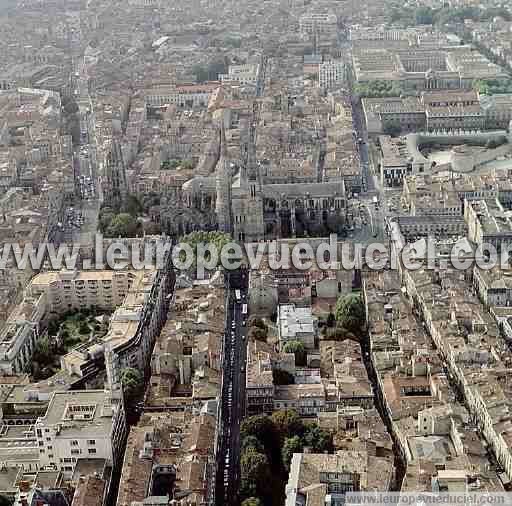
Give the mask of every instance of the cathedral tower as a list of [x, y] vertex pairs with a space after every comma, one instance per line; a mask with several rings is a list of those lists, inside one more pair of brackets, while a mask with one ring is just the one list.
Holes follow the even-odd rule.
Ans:
[[220, 135], [220, 157], [216, 167], [216, 212], [219, 231], [227, 233], [232, 233], [231, 207], [231, 189], [232, 191], [231, 171], [228, 156], [226, 139], [225, 134], [224, 124], [222, 123]]
[[128, 191], [127, 188], [126, 169], [123, 158], [121, 144], [119, 140], [115, 138], [112, 141], [109, 151], [107, 155], [105, 171], [106, 180], [106, 184], [103, 190], [105, 201], [114, 208], [119, 208], [126, 197]]

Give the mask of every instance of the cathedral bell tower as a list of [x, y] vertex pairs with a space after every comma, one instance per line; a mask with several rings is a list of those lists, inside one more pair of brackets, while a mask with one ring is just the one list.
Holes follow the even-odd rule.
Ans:
[[219, 231], [231, 234], [232, 230], [231, 209], [231, 194], [232, 188], [231, 171], [228, 156], [224, 124], [222, 123], [220, 134], [220, 157], [217, 164], [215, 176], [216, 190], [216, 212]]

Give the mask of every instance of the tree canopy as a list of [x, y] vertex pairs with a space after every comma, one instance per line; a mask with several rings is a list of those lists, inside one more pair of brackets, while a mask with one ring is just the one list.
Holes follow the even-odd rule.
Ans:
[[282, 369], [277, 368], [273, 368], [272, 372], [273, 380], [274, 385], [289, 385], [294, 384], [295, 380], [293, 375], [287, 371]]
[[496, 17], [501, 17], [507, 21], [512, 21], [512, 15], [509, 10], [503, 7], [490, 7], [484, 8], [472, 6], [452, 7], [445, 5], [438, 8], [433, 8], [426, 6], [419, 6], [415, 8], [406, 7], [400, 3], [396, 3], [388, 9], [388, 23], [405, 27], [420, 25], [435, 25], [442, 26], [448, 24], [459, 23], [463, 23], [467, 20], [472, 20], [478, 22], [491, 20]]
[[263, 504], [259, 498], [251, 497], [250, 497], [246, 499], [241, 503], [241, 506], [263, 506]]
[[271, 416], [263, 415], [257, 415], [249, 417], [243, 420], [241, 427], [242, 454], [241, 459], [241, 495], [243, 500], [260, 499], [263, 504], [282, 504], [284, 500], [284, 490], [289, 466], [293, 453], [302, 452], [304, 447], [308, 446], [315, 452], [332, 451], [332, 435], [319, 427], [316, 423], [304, 423], [297, 412], [291, 409], [275, 411]]
[[357, 336], [361, 335], [365, 325], [365, 310], [364, 305], [360, 296], [355, 294], [349, 294], [338, 299], [336, 306], [335, 314], [338, 325]]
[[[199, 244], [212, 245], [216, 250], [218, 254], [220, 263], [220, 255], [222, 248], [232, 240], [230, 235], [219, 231], [196, 231], [182, 237], [181, 242], [189, 245], [197, 256], [197, 248]], [[205, 251], [206, 260], [209, 260], [209, 252]]]
[[123, 391], [126, 399], [130, 399], [140, 395], [143, 389], [144, 385], [144, 379], [142, 373], [137, 369], [128, 367], [121, 370], [121, 383], [123, 387]]
[[285, 469], [289, 471], [291, 461], [294, 453], [302, 453], [303, 449], [303, 442], [299, 436], [293, 436], [293, 437], [285, 439], [282, 450], [282, 458]]
[[300, 341], [296, 340], [292, 340], [285, 343], [282, 350], [286, 353], [294, 353], [295, 357], [295, 365], [302, 367], [306, 365], [307, 359], [307, 354], [305, 350], [304, 344]]
[[491, 96], [497, 94], [505, 94], [512, 93], [512, 79], [489, 79], [487, 80], [476, 80], [473, 84], [473, 89], [483, 95], [487, 95]]
[[395, 97], [401, 96], [403, 92], [398, 82], [378, 80], [374, 80], [367, 83], [357, 83], [354, 88], [354, 92], [361, 98], [372, 98]]

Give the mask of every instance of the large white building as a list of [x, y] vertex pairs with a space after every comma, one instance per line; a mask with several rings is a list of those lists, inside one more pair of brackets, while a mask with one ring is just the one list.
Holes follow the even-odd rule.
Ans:
[[261, 67], [259, 63], [253, 63], [255, 64], [247, 63], [249, 64], [235, 65], [230, 65], [229, 67], [228, 74], [222, 74], [219, 76], [222, 82], [233, 82], [237, 83], [241, 85], [256, 85], [258, 80]]
[[127, 271], [99, 270], [67, 271], [63, 270], [43, 272], [37, 275], [32, 279], [28, 287], [28, 291], [33, 297], [45, 293], [49, 312], [59, 314], [67, 311], [95, 307], [102, 309], [112, 309], [121, 306], [133, 283], [143, 274], [139, 272]]
[[47, 302], [44, 293], [38, 296], [32, 297], [25, 297], [23, 301], [14, 308], [0, 332], [0, 373], [10, 375], [23, 372], [30, 360], [40, 335], [41, 323], [46, 313]]
[[186, 84], [175, 86], [158, 86], [145, 90], [144, 94], [144, 98], [146, 105], [154, 107], [159, 107], [167, 105], [175, 105], [181, 108], [206, 107], [212, 95], [220, 86], [220, 82], [208, 82], [200, 84]]
[[[95, 271], [52, 271], [40, 273], [33, 278], [27, 287], [23, 301], [15, 307], [9, 316], [6, 324], [0, 332], [0, 372], [9, 375], [23, 372], [31, 358], [38, 340], [43, 333], [48, 320], [68, 311], [95, 308], [106, 310], [115, 310], [111, 318], [108, 333], [103, 337], [102, 350], [105, 354], [106, 368], [110, 386], [117, 388], [119, 384], [119, 374], [123, 367], [135, 367], [143, 370], [147, 367], [154, 342], [165, 320], [171, 299], [169, 294], [173, 287], [174, 277], [173, 272], [158, 271], [154, 270], [122, 271], [99, 270]], [[62, 363], [68, 373], [82, 376], [82, 369], [89, 359], [83, 354], [74, 354]]]
[[37, 420], [35, 429], [39, 450], [39, 467], [47, 467], [62, 471], [67, 479], [71, 477], [78, 462], [87, 459], [103, 459], [107, 466], [114, 467], [120, 463], [126, 431], [124, 408], [121, 397], [110, 391], [96, 390], [82, 391], [55, 392], [51, 398], [45, 415]]
[[305, 348], [312, 349], [315, 345], [315, 339], [317, 332], [317, 323], [312, 313], [311, 307], [296, 307], [295, 304], [283, 304], [278, 307], [278, 321], [279, 337], [281, 345], [283, 345], [290, 341], [299, 341], [303, 343]]

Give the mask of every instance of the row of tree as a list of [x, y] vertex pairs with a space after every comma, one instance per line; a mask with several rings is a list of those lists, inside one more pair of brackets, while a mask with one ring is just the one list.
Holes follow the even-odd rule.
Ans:
[[361, 98], [374, 98], [395, 97], [400, 96], [403, 92], [398, 82], [394, 82], [379, 80], [375, 80], [367, 83], [357, 83], [354, 87], [354, 93]]
[[[205, 247], [210, 246], [216, 250], [218, 256], [217, 261], [217, 265], [220, 265], [221, 257], [220, 259], [221, 252], [225, 245], [226, 245], [233, 241], [230, 235], [219, 231], [196, 231], [186, 235], [181, 238], [180, 243], [189, 245], [194, 255], [193, 264], [195, 266], [197, 262], [197, 256], [198, 246], [201, 245]], [[204, 254], [204, 260], [208, 262], [211, 260], [211, 251], [207, 248]], [[182, 250], [180, 259], [183, 260], [186, 254]]]
[[284, 489], [289, 468], [293, 453], [302, 453], [306, 446], [314, 453], [329, 452], [333, 450], [331, 434], [321, 428], [315, 423], [305, 423], [295, 410], [282, 410], [274, 412], [271, 416], [263, 415], [257, 415], [246, 418], [241, 424], [241, 495], [244, 500], [242, 506], [260, 505], [265, 506], [273, 506], [283, 503]]
[[459, 23], [463, 23], [467, 20], [472, 20], [476, 22], [483, 22], [492, 20], [496, 17], [500, 17], [507, 21], [512, 21], [512, 15], [505, 7], [493, 7], [485, 8], [469, 6], [461, 7], [453, 7], [445, 6], [438, 8], [434, 8], [426, 6], [421, 6], [414, 9], [405, 7], [402, 5], [397, 4], [389, 10], [388, 21], [392, 24], [407, 27], [419, 25], [435, 25], [442, 26], [448, 24]]
[[179, 167], [180, 167], [185, 170], [192, 170], [195, 166], [194, 162], [190, 160], [178, 160], [175, 159], [171, 160], [164, 160], [161, 164], [161, 170], [168, 170], [175, 169]]
[[512, 93], [512, 79], [489, 79], [487, 80], [478, 80], [473, 83], [473, 89], [481, 94], [486, 95], [505, 94]]

